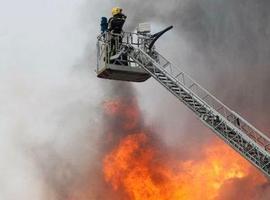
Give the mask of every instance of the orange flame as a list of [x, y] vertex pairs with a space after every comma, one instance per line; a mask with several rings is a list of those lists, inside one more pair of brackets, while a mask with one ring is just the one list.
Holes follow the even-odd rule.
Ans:
[[[249, 175], [251, 169], [249, 164], [240, 156], [225, 144], [219, 141], [214, 142], [203, 149], [198, 149], [198, 153], [202, 157], [195, 160], [179, 160], [179, 158], [174, 158], [171, 153], [166, 153], [161, 150], [160, 146], [153, 142], [149, 135], [144, 132], [135, 133], [129, 130], [126, 136], [122, 138], [118, 145], [109, 153], [104, 157], [103, 164], [103, 169], [105, 181], [111, 185], [114, 191], [118, 191], [127, 195], [124, 199], [137, 200], [202, 200], [200, 199], [209, 200], [216, 199], [220, 193], [224, 184], [235, 179], [241, 179]], [[139, 110], [136, 106], [124, 103], [120, 101], [106, 102], [105, 111], [107, 110], [109, 115], [113, 115], [113, 117], [120, 115], [127, 119], [127, 123], [126, 127], [134, 127], [139, 120]], [[264, 182], [266, 179], [259, 177], [260, 182]]]
[[104, 106], [105, 114], [111, 117], [115, 118], [119, 118], [120, 117], [123, 121], [124, 119], [124, 125], [122, 128], [127, 131], [128, 131], [134, 128], [139, 122], [139, 109], [134, 98], [126, 102], [120, 99], [115, 99], [113, 100], [112, 100], [104, 102]]
[[234, 178], [242, 178], [248, 174], [249, 168], [245, 160], [238, 156], [224, 145], [217, 143], [204, 150], [205, 158], [197, 161], [190, 160], [188, 161], [176, 161], [171, 158], [164, 161], [159, 159], [157, 156], [160, 152], [151, 144], [147, 135], [143, 133], [126, 136], [120, 143], [118, 147], [105, 157], [104, 162], [104, 172], [106, 181], [110, 183], [115, 190], [124, 190], [130, 199], [135, 200], [172, 200], [185, 199], [189, 200], [206, 199], [214, 199], [218, 194], [220, 187], [228, 180]]

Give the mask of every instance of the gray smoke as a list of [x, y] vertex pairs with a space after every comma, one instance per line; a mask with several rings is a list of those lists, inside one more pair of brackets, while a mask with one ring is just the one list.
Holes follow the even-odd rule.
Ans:
[[[163, 28], [169, 25], [174, 25], [174, 30], [162, 38], [158, 44], [160, 51], [175, 63], [179, 64], [183, 70], [193, 77], [206, 88], [230, 107], [242, 115], [249, 121], [265, 132], [269, 132], [269, 115], [270, 107], [268, 103], [270, 99], [268, 87], [270, 83], [269, 73], [270, 59], [270, 15], [269, 10], [270, 2], [266, 0], [255, 1], [247, 0], [235, 1], [231, 0], [227, 1], [192, 0], [180, 1], [135, 1], [131, 2], [121, 1], [122, 6], [128, 15], [130, 23], [126, 28], [135, 28], [138, 22], [150, 21], [155, 28]], [[179, 105], [169, 94], [154, 82], [149, 82], [142, 86], [138, 86], [141, 106], [146, 109], [150, 123], [162, 124], [159, 131], [168, 144], [177, 147], [186, 146], [189, 155], [195, 149], [195, 155], [203, 144], [207, 145], [207, 141], [212, 139], [211, 132], [198, 123], [183, 106]], [[261, 185], [254, 185], [254, 177], [249, 177], [244, 180], [232, 180], [224, 185], [218, 199], [239, 199], [245, 193], [247, 199], [269, 199], [269, 184]]]
[[[94, 72], [96, 63], [95, 52], [96, 37], [99, 30], [99, 20], [101, 16], [109, 16], [114, 2], [100, 1], [53, 1], [29, 0], [25, 1], [14, 0], [3, 2], [0, 11], [0, 141], [1, 146], [0, 167], [0, 200], [72, 200], [105, 199], [104, 192], [113, 200], [113, 195], [101, 179], [102, 160], [100, 151], [104, 146], [104, 125], [105, 121], [102, 117], [102, 102], [120, 95], [130, 97], [136, 95], [146, 119], [145, 123], [153, 126], [167, 143], [178, 148], [184, 147], [191, 156], [193, 150], [207, 144], [207, 141], [212, 139], [211, 133], [192, 117], [189, 111], [164, 89], [152, 80], [141, 84], [123, 84], [96, 79]], [[122, 6], [129, 17], [125, 29], [133, 30], [139, 22], [150, 21], [156, 30], [172, 24], [176, 28], [160, 40], [158, 46], [169, 59], [177, 63], [204, 86], [264, 130], [268, 130], [269, 96], [268, 90], [269, 80], [269, 38], [270, 30], [269, 1], [224, 1], [195, 0], [177, 1], [149, 1], [116, 1], [116, 5]], [[229, 200], [239, 196], [233, 185], [242, 185], [235, 180], [230, 188], [230, 182], [224, 190], [232, 193]], [[256, 186], [261, 193], [268, 193], [269, 185]], [[264, 199], [253, 190], [249, 193], [256, 199]], [[243, 180], [248, 186], [241, 191], [247, 192], [252, 179]]]
[[[254, 1], [214, 1], [204, 0], [170, 1], [170, 2], [150, 0], [146, 2], [140, 1], [127, 2], [121, 1], [124, 8], [129, 15], [129, 21], [134, 22], [129, 24], [129, 27], [134, 27], [139, 21], [149, 21], [154, 24], [158, 23], [160, 28], [164, 27], [171, 24], [175, 26], [174, 33], [169, 33], [171, 37], [165, 37], [159, 44], [170, 43], [174, 43], [172, 49], [167, 46], [165, 53], [176, 63], [183, 64], [181, 67], [204, 86], [214, 93], [218, 97], [231, 107], [244, 115], [266, 132], [268, 131], [268, 122], [267, 118], [269, 111], [269, 106], [267, 106], [270, 96], [268, 92], [269, 79], [270, 47], [270, 15], [268, 11], [270, 6], [270, 2], [266, 0]], [[256, 117], [252, 114], [256, 112]]]

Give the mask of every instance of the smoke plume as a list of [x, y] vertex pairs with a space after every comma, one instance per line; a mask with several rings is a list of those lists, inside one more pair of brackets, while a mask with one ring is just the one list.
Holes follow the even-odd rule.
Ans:
[[[189, 159], [198, 160], [198, 149], [203, 148], [216, 139], [211, 132], [200, 124], [185, 107], [164, 89], [152, 80], [139, 84], [135, 84], [101, 80], [96, 78], [94, 72], [96, 64], [95, 44], [99, 28], [99, 20], [101, 16], [109, 16], [111, 7], [115, 5], [122, 6], [128, 18], [124, 29], [133, 30], [139, 22], [150, 21], [156, 31], [172, 24], [176, 28], [158, 41], [158, 47], [164, 55], [177, 64], [228, 105], [243, 115], [262, 130], [268, 132], [269, 95], [267, 86], [269, 85], [269, 55], [270, 15], [268, 11], [270, 4], [267, 0], [213, 1], [208, 0], [162, 1], [153, 0], [143, 1], [86, 1], [82, 0], [74, 2], [69, 1], [14, 0], [4, 2], [0, 9], [0, 139], [1, 148], [0, 165], [0, 199], [7, 200], [19, 199], [24, 200], [81, 200], [118, 199], [116, 195], [109, 185], [102, 180], [102, 161], [105, 153], [112, 149], [125, 134], [122, 123], [125, 118], [109, 119], [103, 112], [104, 104], [112, 99], [121, 99], [126, 101], [121, 105], [128, 109], [129, 105], [137, 106], [141, 116], [134, 130], [138, 131], [144, 126], [177, 154], [181, 152], [180, 159]], [[247, 199], [269, 199], [269, 183], [256, 184], [257, 174], [241, 179], [233, 179], [223, 185], [218, 199], [237, 199], [245, 193]], [[117, 131], [114, 135], [107, 134], [110, 127]]]

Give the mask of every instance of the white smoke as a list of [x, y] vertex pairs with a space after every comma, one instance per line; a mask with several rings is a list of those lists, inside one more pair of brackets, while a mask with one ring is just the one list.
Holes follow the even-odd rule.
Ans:
[[[96, 65], [95, 50], [96, 37], [99, 30], [99, 19], [102, 13], [109, 15], [111, 5], [105, 1], [72, 1], [60, 0], [56, 1], [28, 0], [24, 1], [16, 0], [1, 2], [0, 13], [0, 143], [0, 200], [58, 200], [67, 198], [68, 190], [78, 183], [83, 174], [90, 166], [95, 164], [95, 158], [98, 154], [97, 143], [102, 131], [100, 120], [100, 106], [103, 97], [106, 93], [106, 89], [95, 77], [94, 70]], [[96, 5], [100, 3], [105, 5], [101, 7]]]

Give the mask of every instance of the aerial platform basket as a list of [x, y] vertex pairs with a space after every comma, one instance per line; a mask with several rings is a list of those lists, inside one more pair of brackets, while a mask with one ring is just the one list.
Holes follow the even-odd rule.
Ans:
[[138, 34], [134, 33], [112, 34], [107, 32], [98, 37], [97, 48], [97, 70], [96, 68], [97, 77], [107, 79], [119, 80], [124, 81], [141, 82], [145, 81], [151, 77], [149, 73], [130, 58], [125, 50], [125, 45], [130, 44], [134, 45], [138, 47], [142, 47], [144, 45], [143, 42], [144, 41]]

